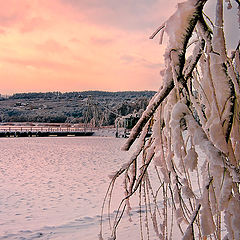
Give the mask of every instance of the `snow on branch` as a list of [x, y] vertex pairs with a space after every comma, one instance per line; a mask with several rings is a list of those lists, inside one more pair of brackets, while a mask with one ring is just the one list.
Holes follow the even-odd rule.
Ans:
[[[164, 53], [165, 67], [162, 86], [151, 100], [148, 106], [133, 129], [122, 150], [128, 150], [137, 138], [139, 136], [136, 150], [129, 161], [114, 175], [108, 192], [110, 200], [114, 181], [125, 172], [124, 179], [125, 196], [121, 201], [115, 218], [112, 235], [112, 239], [116, 238], [116, 230], [125, 210], [129, 214], [131, 210], [130, 201], [139, 189], [140, 227], [141, 239], [144, 239], [144, 232], [148, 239], [173, 239], [173, 233], [178, 227], [178, 232], [184, 240], [197, 238], [202, 239], [240, 239], [240, 189], [240, 94], [240, 59], [239, 44], [231, 57], [227, 57], [223, 24], [223, 0], [216, 0], [216, 18], [211, 30], [206, 23], [202, 12], [206, 0], [188, 0], [178, 4], [176, 12], [151, 35], [151, 39], [160, 34], [160, 43], [165, 32], [168, 36], [168, 45]], [[153, 132], [150, 138], [145, 137], [150, 126]], [[150, 218], [152, 222], [152, 229], [149, 223]], [[142, 207], [145, 215], [143, 220]]]

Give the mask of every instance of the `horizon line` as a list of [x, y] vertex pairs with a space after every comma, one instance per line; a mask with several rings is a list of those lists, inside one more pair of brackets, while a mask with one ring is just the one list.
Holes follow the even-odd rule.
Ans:
[[0, 93], [0, 96], [12, 96], [18, 94], [23, 94], [40, 93], [62, 93], [60, 94], [69, 93], [76, 93], [93, 92], [101, 92], [112, 93], [116, 93], [133, 92], [158, 92], [155, 90], [126, 90], [116, 91], [100, 90], [84, 90], [82, 91], [68, 91], [64, 92], [58, 91], [44, 91], [40, 92], [36, 91], [24, 92], [17, 92], [10, 94], [4, 94]]

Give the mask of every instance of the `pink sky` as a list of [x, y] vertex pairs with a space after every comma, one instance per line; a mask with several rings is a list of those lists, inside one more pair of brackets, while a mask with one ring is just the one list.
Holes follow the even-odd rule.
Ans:
[[[160, 70], [164, 67], [162, 55], [164, 51], [164, 45], [158, 45], [158, 40], [148, 40], [151, 33], [168, 18], [175, 8], [177, 0], [67, 0], [0, 0], [0, 60], [1, 94], [10, 94], [18, 92], [74, 91], [93, 90], [121, 91], [126, 90], [158, 90], [161, 83]], [[227, 22], [228, 26], [232, 26], [231, 22]], [[210, 9], [213, 1], [209, 2]]]

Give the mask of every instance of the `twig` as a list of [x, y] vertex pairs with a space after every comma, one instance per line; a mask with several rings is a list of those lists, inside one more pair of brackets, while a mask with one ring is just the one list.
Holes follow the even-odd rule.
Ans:
[[165, 23], [164, 23], [159, 27], [158, 27], [156, 31], [149, 37], [149, 39], [153, 39], [165, 26]]

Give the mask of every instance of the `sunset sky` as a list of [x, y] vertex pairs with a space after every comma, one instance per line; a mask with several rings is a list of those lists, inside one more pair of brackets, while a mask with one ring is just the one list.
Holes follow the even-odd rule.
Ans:
[[[74, 91], [91, 90], [121, 91], [128, 90], [158, 90], [161, 82], [161, 78], [159, 73], [164, 66], [162, 56], [165, 46], [158, 44], [158, 40], [148, 40], [151, 34], [160, 25], [175, 11], [176, 3], [182, 1], [170, 0], [37, 0], [0, 0], [0, 62], [1, 94], [10, 94], [18, 92]], [[225, 24], [229, 29], [228, 46], [233, 49], [239, 39], [236, 10], [232, 10], [227, 13], [229, 15]], [[213, 11], [214, 0], [209, 0], [206, 11]], [[232, 1], [233, 7], [237, 4]]]

